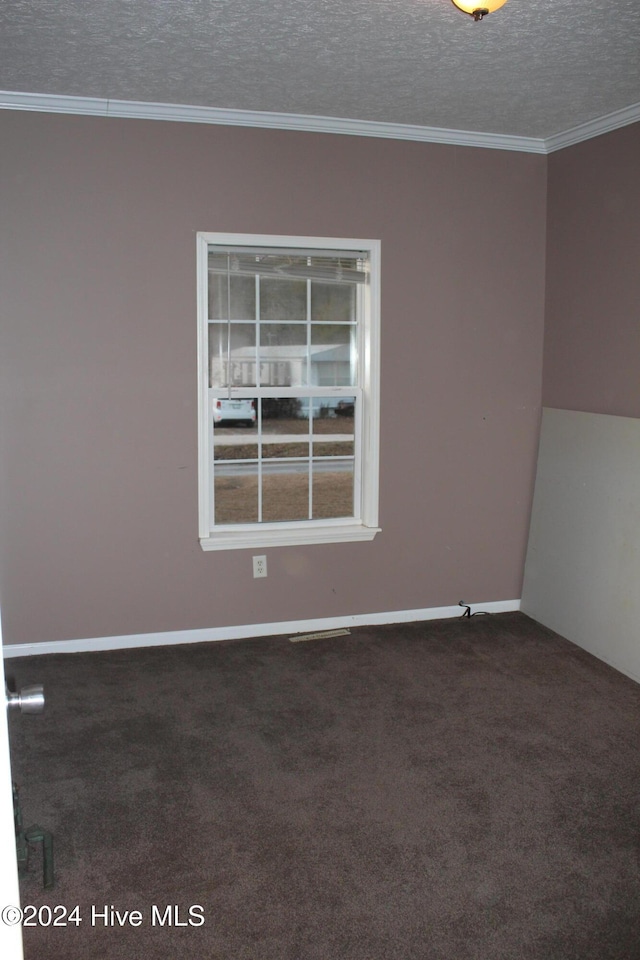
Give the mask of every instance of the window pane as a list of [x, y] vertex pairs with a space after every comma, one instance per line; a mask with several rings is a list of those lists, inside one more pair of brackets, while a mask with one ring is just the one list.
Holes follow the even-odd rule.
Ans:
[[303, 321], [307, 319], [307, 285], [305, 280], [290, 280], [270, 279], [262, 278], [260, 284], [260, 318], [264, 321], [279, 321], [294, 320]]
[[210, 255], [209, 285], [208, 298], [209, 318], [213, 320], [225, 320], [229, 319], [248, 320], [255, 320], [255, 277], [249, 275], [235, 276], [231, 273], [227, 277], [227, 268], [226, 257], [214, 257]]
[[311, 327], [311, 384], [321, 386], [349, 386], [354, 384], [355, 368], [353, 342], [355, 329], [352, 325], [318, 324]]
[[231, 385], [242, 386], [254, 386], [256, 382], [256, 325], [251, 323], [235, 323], [230, 325], [226, 323], [209, 323], [209, 387], [228, 387], [230, 378]]
[[270, 442], [270, 437], [264, 437], [262, 447], [262, 456], [264, 459], [285, 458], [308, 458], [310, 453], [310, 447], [309, 443], [292, 443], [285, 438], [279, 437], [275, 438], [275, 442]]
[[355, 418], [355, 397], [325, 397], [314, 399], [314, 412], [312, 425], [315, 440], [320, 435], [335, 434], [348, 436], [353, 440]]
[[349, 324], [327, 324], [324, 323], [311, 325], [311, 344], [316, 346], [327, 345], [327, 347], [340, 346], [344, 346], [347, 358], [349, 358], [351, 352], [352, 338], [352, 334], [355, 329], [353, 325]]
[[[240, 442], [231, 444], [228, 442], [229, 438], [224, 437], [222, 442], [214, 436], [214, 461], [258, 460], [258, 446], [254, 443]], [[241, 441], [243, 436], [239, 435], [237, 439]]]
[[258, 521], [258, 464], [232, 462], [217, 464], [215, 469], [214, 488], [214, 515], [216, 524], [247, 523]]
[[323, 283], [312, 281], [311, 286], [311, 321], [343, 322], [355, 320], [356, 290], [355, 284]]
[[300, 373], [296, 374], [295, 370], [300, 368], [287, 359], [280, 359], [274, 358], [261, 361], [260, 366], [260, 384], [264, 386], [283, 387], [295, 385], [303, 385], [299, 382], [300, 378]]
[[355, 397], [330, 397], [314, 402], [320, 406], [314, 407], [314, 415], [312, 421], [313, 445], [313, 452], [315, 457], [353, 457], [355, 452], [354, 421]]
[[276, 399], [264, 398], [260, 401], [262, 413], [262, 429], [265, 434], [309, 434], [308, 400], [297, 398]]
[[285, 461], [268, 461], [263, 464], [263, 498], [262, 503], [263, 521], [270, 522], [302, 520], [309, 520], [309, 462], [293, 463]]
[[[260, 336], [261, 356], [270, 348], [275, 355], [281, 348], [298, 347], [306, 347], [307, 339], [307, 325], [303, 323], [280, 323], [260, 322]], [[296, 349], [293, 353], [297, 355], [306, 355], [304, 350]]]
[[322, 519], [354, 516], [353, 495], [354, 474], [353, 473], [353, 460], [335, 461], [318, 461], [314, 459], [313, 464], [313, 519]]
[[241, 399], [221, 397], [210, 397], [214, 433], [216, 437], [219, 430], [223, 431], [221, 435], [237, 432], [240, 428], [246, 436], [246, 428], [255, 428], [256, 416], [255, 401], [250, 399]]
[[260, 323], [260, 368], [261, 386], [301, 386], [307, 384], [307, 324]]

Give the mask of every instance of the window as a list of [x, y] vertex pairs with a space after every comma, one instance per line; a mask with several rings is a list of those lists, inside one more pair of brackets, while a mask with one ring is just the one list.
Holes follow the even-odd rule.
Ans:
[[203, 233], [198, 235], [199, 340], [199, 488], [200, 540], [203, 550], [362, 540], [371, 540], [378, 531], [379, 241], [252, 236]]

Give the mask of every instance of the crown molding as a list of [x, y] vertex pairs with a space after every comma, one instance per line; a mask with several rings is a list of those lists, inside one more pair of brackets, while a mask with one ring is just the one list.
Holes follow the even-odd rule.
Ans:
[[211, 107], [118, 100], [0, 91], [0, 109], [124, 118], [129, 118], [212, 124], [372, 137], [545, 154], [545, 143], [541, 139], [459, 130], [340, 118], [238, 110]]
[[55, 95], [8, 91], [0, 91], [0, 109], [122, 118], [211, 124], [370, 137], [494, 149], [541, 154], [547, 154], [630, 124], [640, 121], [640, 102], [544, 139], [413, 125], [329, 117], [240, 110], [200, 106]]
[[640, 121], [640, 103], [636, 103], [607, 115], [587, 122], [560, 133], [553, 135], [545, 140], [546, 152], [550, 153], [615, 130]]

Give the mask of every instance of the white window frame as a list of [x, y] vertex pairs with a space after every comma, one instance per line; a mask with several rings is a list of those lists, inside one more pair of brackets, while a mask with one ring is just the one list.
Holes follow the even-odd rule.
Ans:
[[[199, 455], [199, 536], [201, 548], [205, 551], [271, 547], [372, 540], [380, 530], [378, 523], [379, 459], [380, 329], [380, 267], [381, 247], [380, 240], [235, 234], [231, 233], [199, 232], [197, 237], [198, 309], [198, 433]], [[357, 383], [362, 392], [362, 415], [355, 435], [359, 450], [355, 461], [361, 465], [355, 476], [355, 518], [253, 523], [215, 526], [212, 513], [212, 440], [209, 411], [208, 290], [208, 255], [210, 245], [284, 248], [323, 251], [367, 252], [371, 274], [364, 294], [367, 299], [362, 314], [357, 362]], [[336, 392], [349, 393], [344, 388]]]

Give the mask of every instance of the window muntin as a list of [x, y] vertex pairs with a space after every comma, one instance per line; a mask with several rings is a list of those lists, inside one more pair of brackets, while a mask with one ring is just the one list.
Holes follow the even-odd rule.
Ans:
[[[200, 429], [200, 533], [203, 549], [350, 539], [371, 539], [377, 531], [377, 295], [379, 248], [377, 241], [352, 242], [330, 241], [332, 249], [325, 249], [326, 241], [288, 240], [286, 251], [273, 244], [237, 243], [244, 238], [204, 234], [199, 235], [201, 371]], [[219, 398], [251, 400], [255, 408], [255, 426], [232, 422], [213, 422], [211, 407]]]

